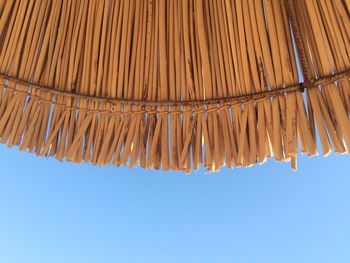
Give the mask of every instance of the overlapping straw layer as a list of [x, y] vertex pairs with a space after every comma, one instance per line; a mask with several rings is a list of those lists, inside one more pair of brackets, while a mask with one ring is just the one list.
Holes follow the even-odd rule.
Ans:
[[[263, 162], [272, 155], [277, 161], [290, 161], [296, 169], [296, 157], [299, 151], [312, 156], [317, 154], [317, 133], [324, 156], [333, 150], [339, 153], [348, 152], [350, 145], [350, 85], [349, 80], [350, 58], [349, 0], [90, 0], [0, 0], [0, 142], [44, 156], [54, 156], [58, 159], [102, 165], [106, 164], [140, 166], [147, 169], [180, 170], [189, 172], [203, 166], [210, 171], [217, 170], [221, 167], [248, 166]], [[297, 72], [300, 67], [303, 76]]]

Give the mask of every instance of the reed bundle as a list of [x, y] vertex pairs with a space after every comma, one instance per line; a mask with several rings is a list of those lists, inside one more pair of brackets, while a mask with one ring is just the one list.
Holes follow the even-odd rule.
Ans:
[[320, 144], [323, 156], [333, 150], [338, 153], [347, 153], [350, 148], [350, 73], [350, 5], [348, 0], [0, 0], [0, 141], [10, 146], [18, 145], [21, 151], [28, 150], [42, 156], [54, 156], [59, 160], [90, 162], [95, 165], [139, 165], [146, 169], [181, 170], [189, 172], [203, 166], [210, 171], [217, 170], [224, 165], [231, 168], [262, 163], [271, 156], [278, 161], [290, 161], [295, 169], [298, 151], [314, 157]]

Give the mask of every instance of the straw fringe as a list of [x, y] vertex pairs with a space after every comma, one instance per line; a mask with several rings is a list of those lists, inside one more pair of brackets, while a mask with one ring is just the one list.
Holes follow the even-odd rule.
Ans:
[[[268, 136], [266, 125], [266, 114], [262, 107], [272, 107], [272, 101], [270, 96], [231, 105], [223, 103], [215, 105], [211, 108], [194, 106], [184, 111], [171, 111], [171, 105], [165, 111], [163, 106], [148, 106], [141, 111], [137, 105], [131, 106], [94, 101], [83, 98], [77, 99], [72, 107], [70, 98], [61, 94], [55, 94], [1, 79], [2, 96], [0, 110], [5, 108], [0, 116], [0, 128], [1, 142], [12, 146], [17, 145], [21, 151], [28, 150], [42, 156], [55, 156], [59, 160], [67, 160], [77, 162], [90, 162], [95, 165], [104, 165], [108, 164], [132, 166], [138, 164], [145, 168], [163, 168], [163, 162], [155, 159], [163, 142], [160, 137], [161, 127], [160, 121], [168, 121], [169, 129], [183, 144], [171, 144], [172, 148], [169, 152], [169, 164], [171, 169], [188, 171], [199, 168], [202, 164], [209, 170], [217, 170], [225, 164], [228, 168], [252, 165], [265, 162], [270, 155], [269, 145], [273, 143]], [[281, 141], [283, 161], [290, 161], [299, 153], [290, 149], [296, 143], [300, 142], [302, 152], [312, 156], [317, 154], [316, 145], [312, 145], [315, 135], [310, 127], [317, 117], [310, 118], [306, 113], [314, 109], [315, 102], [307, 106], [300, 90], [277, 95], [286, 99], [291, 95], [296, 96], [298, 102], [293, 105], [297, 115], [296, 119], [298, 131], [294, 141]], [[326, 79], [318, 83], [326, 83], [306, 89], [317, 97], [318, 106], [322, 109], [321, 121], [325, 124], [326, 139], [334, 151], [340, 153], [347, 153], [348, 146], [344, 141], [345, 135], [338, 133], [343, 130], [335, 128], [337, 124], [331, 117], [335, 109], [325, 105], [321, 90], [331, 87], [339, 91], [343, 85], [349, 85], [349, 75], [340, 75], [343, 77], [330, 84]], [[221, 135], [225, 142], [221, 144], [208, 134], [208, 130], [202, 127], [209, 127], [209, 114], [215, 114]], [[244, 130], [247, 125], [255, 130], [257, 136], [255, 141], [251, 141]], [[257, 119], [256, 126], [248, 123], [248, 116], [251, 110]], [[253, 159], [248, 155], [254, 142], [257, 150]], [[177, 136], [178, 131], [186, 129], [186, 136]], [[215, 153], [215, 144], [219, 144], [220, 153]], [[313, 141], [306, 141], [307, 136], [311, 137]], [[282, 129], [286, 129], [286, 124], [282, 124]], [[330, 153], [323, 151], [324, 156]], [[189, 164], [186, 155], [191, 159]], [[66, 100], [66, 104], [58, 103]], [[307, 123], [301, 123], [305, 118]], [[248, 143], [243, 142], [248, 137]]]
[[[132, 1], [113, 0], [95, 1], [68, 1], [0, 0], [0, 141], [11, 147], [15, 145], [22, 151], [28, 150], [42, 156], [54, 156], [60, 161], [90, 162], [94, 165], [137, 165], [149, 169], [178, 170], [189, 172], [203, 166], [210, 171], [216, 171], [225, 165], [230, 168], [264, 163], [270, 156], [279, 161], [290, 161], [295, 170], [298, 151], [313, 156], [318, 154], [317, 136], [320, 140], [323, 156], [333, 151], [346, 154], [350, 148], [350, 81], [349, 77], [350, 57], [349, 12], [345, 9], [349, 4], [345, 1], [332, 0], [212, 1], [208, 0]], [[305, 82], [299, 85], [298, 62], [301, 66]], [[300, 15], [300, 22], [296, 20], [296, 13]]]

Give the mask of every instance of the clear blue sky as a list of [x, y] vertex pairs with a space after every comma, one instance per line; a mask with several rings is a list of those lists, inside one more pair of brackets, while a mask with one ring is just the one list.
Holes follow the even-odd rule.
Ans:
[[288, 164], [269, 161], [264, 166], [245, 169], [225, 170], [214, 174], [197, 173], [188, 175], [112, 167], [103, 168], [59, 162], [54, 159], [38, 158], [34, 155], [19, 152], [0, 145], [0, 263], [88, 263], [93, 262], [152, 263], [223, 263], [234, 262], [253, 263], [296, 263], [350, 262], [350, 158], [346, 155], [332, 155], [327, 158], [299, 158], [299, 171], [293, 174]]

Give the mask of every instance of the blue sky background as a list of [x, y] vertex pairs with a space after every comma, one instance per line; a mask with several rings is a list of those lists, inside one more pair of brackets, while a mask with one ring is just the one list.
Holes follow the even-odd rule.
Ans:
[[298, 158], [299, 170], [294, 174], [288, 164], [269, 161], [266, 165], [245, 169], [224, 170], [219, 173], [208, 174], [199, 172], [189, 175], [112, 167], [99, 168], [86, 164], [61, 163], [54, 159], [38, 158], [34, 155], [7, 148], [1, 144], [0, 149], [0, 262], [11, 263], [99, 262], [148, 263], [213, 263], [244, 262], [295, 263], [350, 262], [350, 156], [333, 154], [326, 158]]

